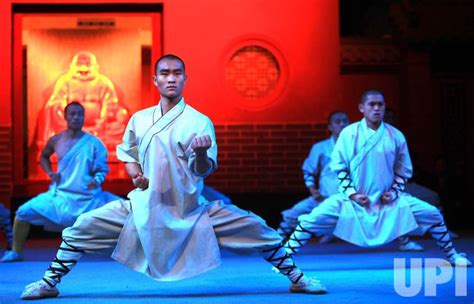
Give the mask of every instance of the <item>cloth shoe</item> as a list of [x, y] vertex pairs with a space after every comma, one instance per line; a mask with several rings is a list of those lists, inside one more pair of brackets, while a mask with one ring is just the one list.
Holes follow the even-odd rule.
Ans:
[[465, 253], [456, 253], [446, 260], [453, 266], [457, 266], [455, 265], [462, 266], [470, 267], [472, 266], [472, 262], [468, 259], [467, 258]]
[[58, 296], [59, 292], [59, 291], [56, 287], [52, 287], [47, 284], [44, 280], [40, 280], [30, 284], [26, 286], [21, 296], [21, 299], [26, 300], [38, 299], [45, 298], [50, 298]]
[[24, 258], [22, 254], [15, 251], [6, 251], [3, 256], [1, 260], [1, 262], [14, 262], [23, 261]]
[[424, 249], [422, 246], [417, 243], [413, 241], [409, 241], [409, 242], [405, 244], [401, 244], [399, 247], [399, 250], [402, 251], [423, 251]]
[[320, 280], [314, 278], [306, 277], [308, 276], [304, 276], [297, 282], [299, 283], [291, 283], [290, 288], [290, 292], [295, 293], [321, 294], [325, 294], [328, 292], [327, 291], [326, 287], [322, 284]]

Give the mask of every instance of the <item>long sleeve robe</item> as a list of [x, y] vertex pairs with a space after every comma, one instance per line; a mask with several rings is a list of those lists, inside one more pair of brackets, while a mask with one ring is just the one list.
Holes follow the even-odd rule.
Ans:
[[[392, 126], [384, 123], [375, 131], [368, 128], [366, 120], [362, 120], [352, 124], [343, 129], [335, 146], [331, 158], [330, 169], [337, 173], [341, 181], [340, 193], [336, 198], [342, 203], [338, 222], [334, 231], [336, 236], [360, 246], [370, 247], [384, 244], [400, 236], [415, 230], [418, 226], [407, 201], [411, 196], [405, 194], [401, 189], [397, 188], [396, 180], [405, 180], [412, 176], [412, 165], [409, 155], [406, 141], [402, 133]], [[348, 198], [353, 193], [367, 194], [370, 202], [366, 206], [362, 206]], [[394, 200], [387, 204], [381, 203], [381, 196], [386, 190], [394, 193]]]
[[158, 280], [167, 281], [177, 280], [197, 275], [218, 266], [220, 262], [220, 252], [214, 230], [210, 222], [205, 203], [199, 199], [203, 186], [203, 178], [194, 172], [194, 163], [195, 155], [190, 146], [193, 139], [198, 136], [209, 135], [212, 140], [212, 145], [207, 153], [213, 165], [207, 175], [217, 167], [217, 148], [213, 125], [209, 118], [195, 110], [182, 100], [163, 116], [161, 112], [161, 105], [155, 106], [135, 113], [129, 122], [123, 138], [123, 143], [117, 147], [117, 157], [124, 162], [140, 163], [144, 176], [149, 179], [149, 186], [146, 190], [135, 189], [128, 194], [132, 208], [131, 212], [125, 224], [112, 257], [131, 268]]

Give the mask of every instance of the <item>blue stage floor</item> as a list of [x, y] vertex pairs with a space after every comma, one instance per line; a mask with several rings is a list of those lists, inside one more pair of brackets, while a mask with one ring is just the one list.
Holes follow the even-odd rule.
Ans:
[[[359, 248], [341, 241], [324, 245], [312, 243], [294, 258], [306, 274], [318, 276], [327, 286], [329, 293], [325, 295], [292, 294], [288, 292], [288, 282], [286, 278], [271, 271], [271, 266], [258, 255], [246, 256], [239, 256], [223, 251], [223, 262], [220, 267], [203, 275], [191, 279], [175, 282], [156, 282], [141, 274], [137, 273], [106, 257], [85, 257], [59, 286], [60, 294], [58, 298], [42, 300], [39, 303], [194, 303], [295, 303], [299, 304], [310, 303], [352, 303], [378, 303], [383, 304], [398, 303], [474, 303], [474, 268], [468, 268], [466, 272], [467, 296], [455, 296], [455, 284], [464, 282], [456, 282], [454, 275], [448, 282], [436, 286], [437, 296], [423, 296], [424, 288], [416, 297], [403, 297], [397, 294], [394, 288], [394, 258], [443, 258], [433, 240], [427, 238], [417, 239], [427, 250], [422, 253], [403, 253], [398, 251], [395, 243], [376, 249]], [[22, 302], [19, 297], [25, 285], [41, 278], [55, 252], [58, 240], [29, 240], [25, 263], [0, 263], [0, 303], [5, 304]], [[462, 237], [454, 242], [459, 251], [467, 253], [471, 260], [474, 260], [474, 233], [461, 232]]]

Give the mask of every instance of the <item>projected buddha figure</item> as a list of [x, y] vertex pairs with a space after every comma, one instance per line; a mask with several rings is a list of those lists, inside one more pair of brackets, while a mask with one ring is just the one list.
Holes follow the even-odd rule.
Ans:
[[119, 103], [114, 85], [108, 77], [99, 73], [99, 67], [96, 57], [93, 53], [85, 51], [81, 51], [74, 56], [70, 65], [69, 71], [58, 79], [55, 85], [53, 92], [45, 106], [38, 132], [39, 138], [39, 145], [43, 144], [53, 135], [58, 133], [66, 127], [64, 117], [63, 109], [69, 103], [74, 101], [82, 104], [85, 109], [85, 115], [84, 130], [99, 137], [107, 146], [115, 145], [121, 142], [121, 139], [129, 117], [129, 111]]

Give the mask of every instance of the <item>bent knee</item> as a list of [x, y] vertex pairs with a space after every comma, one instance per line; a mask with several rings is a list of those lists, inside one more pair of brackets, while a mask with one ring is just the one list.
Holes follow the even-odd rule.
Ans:
[[80, 215], [79, 216], [70, 227], [64, 229], [63, 232], [63, 236], [64, 236], [72, 231], [84, 230], [86, 227], [90, 226], [91, 222], [91, 215], [90, 217], [88, 212]]
[[298, 221], [301, 226], [306, 229], [309, 229], [314, 226], [326, 222], [326, 217], [324, 214], [317, 212], [310, 212], [312, 213], [301, 215], [298, 219]]
[[443, 221], [443, 217], [438, 209], [432, 205], [429, 204], [429, 203], [424, 202], [420, 203], [420, 208], [417, 208], [418, 210], [414, 212], [415, 217], [416, 216], [428, 217], [433, 219], [433, 221], [437, 222], [441, 222]]

